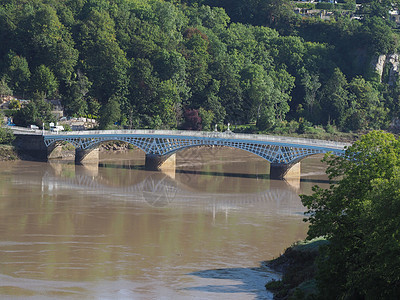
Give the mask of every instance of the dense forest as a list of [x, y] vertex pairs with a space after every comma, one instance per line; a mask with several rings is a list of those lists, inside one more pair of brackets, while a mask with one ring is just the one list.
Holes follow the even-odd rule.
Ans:
[[[400, 112], [400, 88], [397, 76], [393, 77], [392, 66], [386, 63], [382, 75], [376, 72], [374, 62], [380, 55], [397, 53], [397, 25], [389, 19], [389, 13], [396, 5], [395, 1], [364, 0], [356, 11], [336, 10], [329, 20], [304, 17], [293, 12], [293, 2], [282, 0], [195, 0], [191, 1], [135, 0], [1, 0], [0, 8], [0, 94], [32, 100], [28, 107], [14, 112], [15, 122], [21, 125], [36, 123], [40, 125], [52, 116], [43, 113], [49, 109], [42, 99], [61, 99], [67, 116], [98, 116], [101, 128], [120, 126], [126, 128], [177, 128], [210, 130], [214, 124], [253, 124], [253, 130], [283, 133], [308, 131], [315, 125], [347, 131], [355, 131], [388, 127]], [[355, 1], [341, 1], [355, 10]]]

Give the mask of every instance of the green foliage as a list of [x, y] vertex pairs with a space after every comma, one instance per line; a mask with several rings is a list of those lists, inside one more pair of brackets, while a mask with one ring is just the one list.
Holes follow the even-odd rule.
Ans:
[[348, 100], [347, 81], [343, 73], [336, 67], [331, 77], [327, 81], [321, 92], [320, 98], [321, 96], [320, 104], [322, 108], [323, 114], [326, 117], [323, 119], [324, 123], [334, 120], [340, 127], [343, 124], [347, 107], [348, 109]]
[[64, 131], [72, 131], [72, 130], [69, 124], [62, 124], [62, 125], [64, 129]]
[[201, 118], [202, 124], [202, 130], [207, 131], [211, 131], [213, 130], [212, 126], [212, 122], [214, 118], [214, 114], [212, 111], [208, 111], [201, 107], [199, 110], [199, 117]]
[[[399, 90], [381, 82], [380, 78], [369, 68], [372, 55], [393, 51], [397, 46], [397, 38], [387, 12], [396, 5], [387, 1], [363, 1], [361, 13], [366, 12], [362, 21], [337, 13], [328, 21], [312, 18], [298, 18], [293, 12], [293, 4], [288, 0], [253, 0], [249, 1], [227, 0], [202, 0], [174, 1], [152, 0], [135, 1], [131, 0], [73, 1], [44, 0], [27, 1], [7, 0], [0, 3], [0, 78], [0, 94], [12, 94], [24, 99], [32, 99], [35, 93], [43, 93], [46, 98], [60, 98], [68, 115], [84, 116], [89, 114], [101, 117], [104, 128], [110, 126], [177, 128], [182, 125], [184, 111], [203, 108], [213, 119], [211, 123], [229, 123], [242, 124], [256, 122], [258, 131], [280, 128], [284, 131], [294, 131], [280, 125], [285, 121], [305, 119], [313, 125], [335, 123], [340, 130], [361, 130], [373, 128], [385, 128], [398, 109]], [[366, 107], [355, 85], [366, 86], [371, 96]], [[349, 0], [336, 5], [342, 8], [355, 5], [355, 1]]]
[[46, 97], [50, 97], [54, 96], [57, 91], [58, 87], [58, 82], [52, 71], [47, 67], [44, 65], [40, 65], [40, 66], [36, 68], [32, 75], [31, 82], [31, 88], [33, 93], [43, 93], [45, 98]]
[[319, 260], [317, 279], [322, 299], [354, 298], [373, 299], [397, 299], [400, 295], [400, 255], [400, 238], [398, 234], [400, 207], [400, 141], [390, 134], [376, 131], [365, 135], [346, 150], [345, 156], [328, 156], [324, 159], [328, 164], [327, 173], [331, 179], [339, 178], [339, 182], [327, 189], [314, 187], [314, 194], [310, 196], [302, 195], [302, 202], [308, 209], [306, 221], [310, 222], [308, 234], [309, 239], [321, 236], [325, 237], [330, 243], [321, 248], [321, 256]]
[[296, 7], [306, 9], [315, 9], [316, 4], [312, 3], [301, 3], [299, 2], [295, 4]]
[[329, 123], [327, 124], [325, 129], [327, 133], [332, 134], [338, 133], [337, 132], [337, 128], [336, 126]]
[[[88, 79], [85, 75], [78, 71], [74, 79], [68, 80], [67, 86], [68, 88], [63, 96], [63, 100], [64, 108], [67, 114], [71, 115], [75, 114], [79, 116], [82, 116], [88, 113], [89, 109], [89, 105], [87, 97], [91, 84]], [[93, 107], [91, 107], [90, 113], [93, 113]]]
[[314, 74], [311, 75], [307, 73], [306, 72], [301, 80], [301, 82], [304, 87], [305, 92], [304, 101], [306, 105], [307, 110], [307, 114], [310, 119], [312, 119], [314, 114], [314, 108], [316, 104], [317, 106], [316, 100], [317, 92], [320, 87], [321, 87], [321, 83], [319, 81], [319, 76]]
[[43, 123], [47, 124], [51, 122], [56, 122], [55, 118], [51, 112], [51, 104], [45, 101], [43, 93], [36, 93], [31, 101], [23, 108], [17, 111], [14, 115], [14, 123], [19, 126], [38, 125], [36, 126], [42, 127]]
[[287, 20], [293, 13], [289, 0], [253, 0], [244, 2], [237, 0], [207, 0], [206, 4], [218, 7], [223, 7], [235, 22], [250, 23], [256, 25], [272, 25]]
[[0, 144], [11, 144], [15, 138], [15, 137], [11, 130], [7, 128], [0, 128]]
[[120, 99], [116, 96], [112, 96], [108, 101], [101, 111], [100, 122], [100, 128], [102, 129], [106, 129], [113, 125], [115, 123], [119, 121], [121, 117]]
[[323, 2], [318, 2], [316, 5], [316, 9], [329, 10], [330, 10], [334, 9], [335, 5], [333, 3]]
[[9, 145], [14, 141], [15, 137], [12, 131], [8, 128], [1, 127], [4, 123], [4, 116], [2, 112], [0, 112], [0, 144], [7, 144]]
[[0, 97], [9, 96], [13, 94], [13, 91], [11, 89], [8, 85], [4, 77], [0, 80]]
[[274, 298], [281, 299], [319, 299], [315, 297], [318, 291], [314, 277], [316, 270], [316, 266], [315, 261], [321, 246], [327, 244], [327, 241], [323, 239], [316, 239], [309, 241], [297, 243], [286, 249], [284, 254], [270, 262], [269, 266], [274, 269], [284, 269], [284, 275], [280, 281], [272, 281], [266, 284], [266, 288], [274, 292]]
[[9, 109], [13, 110], [17, 110], [21, 108], [21, 103], [17, 100], [11, 100], [9, 103]]
[[99, 102], [94, 98], [89, 98], [87, 102], [89, 115], [93, 116], [91, 117], [93, 118], [97, 117], [100, 111], [101, 106]]
[[371, 43], [373, 53], [378, 55], [382, 53], [390, 53], [396, 49], [397, 45], [395, 38], [390, 26], [387, 21], [377, 16], [372, 16], [374, 17], [367, 18], [365, 24], [365, 32], [368, 36], [368, 39]]
[[12, 84], [12, 88], [16, 94], [22, 94], [26, 91], [29, 84], [31, 73], [28, 64], [27, 60], [25, 58], [18, 55], [11, 50], [8, 54], [5, 60], [6, 68], [5, 72], [8, 79]]

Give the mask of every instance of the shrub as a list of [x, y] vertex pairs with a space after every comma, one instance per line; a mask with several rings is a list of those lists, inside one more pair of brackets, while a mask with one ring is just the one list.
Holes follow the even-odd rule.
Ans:
[[334, 4], [332, 3], [328, 3], [320, 2], [316, 4], [316, 9], [330, 10], [334, 8]]
[[11, 144], [15, 137], [11, 130], [7, 128], [0, 128], [0, 144]]
[[200, 131], [202, 128], [202, 120], [200, 116], [199, 115], [199, 111], [195, 109], [187, 109], [184, 114], [184, 117], [185, 121], [183, 125], [183, 129], [187, 130], [191, 130]]

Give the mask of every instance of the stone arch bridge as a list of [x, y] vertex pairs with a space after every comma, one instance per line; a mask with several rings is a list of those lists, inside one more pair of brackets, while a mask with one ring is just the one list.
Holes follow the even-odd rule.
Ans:
[[225, 146], [244, 150], [262, 157], [270, 163], [270, 177], [276, 179], [300, 176], [300, 161], [304, 158], [311, 155], [330, 152], [336, 155], [341, 155], [349, 144], [319, 140], [252, 134], [239, 134], [227, 132], [172, 131], [162, 130], [105, 130], [101, 131], [84, 131], [55, 133], [49, 132], [42, 132], [44, 144], [48, 149], [48, 157], [51, 157], [51, 152], [61, 143], [67, 142], [72, 144], [76, 150], [75, 163], [97, 163], [99, 158], [98, 145], [108, 141], [122, 141], [133, 145], [144, 151], [146, 155], [145, 168], [149, 170], [160, 170], [164, 171], [175, 170], [175, 153], [186, 148], [204, 146]]

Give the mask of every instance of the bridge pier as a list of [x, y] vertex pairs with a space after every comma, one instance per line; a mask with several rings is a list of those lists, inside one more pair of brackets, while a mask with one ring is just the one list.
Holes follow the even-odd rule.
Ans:
[[98, 164], [99, 160], [99, 148], [87, 149], [76, 148], [75, 151], [75, 163], [78, 164]]
[[145, 161], [145, 169], [151, 171], [161, 171], [168, 174], [175, 174], [176, 166], [176, 155], [175, 153], [171, 155], [168, 155], [146, 154]]
[[300, 178], [301, 173], [300, 170], [300, 162], [293, 164], [277, 164], [271, 163], [270, 168], [270, 179], [289, 179]]

